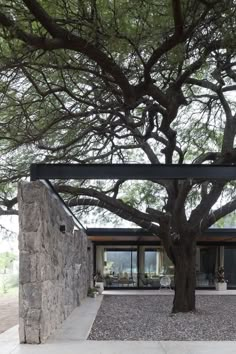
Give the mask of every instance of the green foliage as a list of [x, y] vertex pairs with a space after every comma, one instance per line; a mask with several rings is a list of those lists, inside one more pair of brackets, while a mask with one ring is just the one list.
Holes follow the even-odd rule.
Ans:
[[[234, 37], [235, 27], [235, 4], [233, 0], [208, 2], [191, 0], [177, 2], [158, 0], [84, 0], [79, 2], [75, 0], [39, 1], [56, 26], [53, 35], [44, 23], [31, 12], [21, 0], [0, 1], [1, 13], [11, 21], [16, 21], [12, 27], [0, 21], [0, 144], [1, 158], [0, 185], [1, 203], [6, 209], [5, 200], [14, 197], [17, 181], [29, 176], [29, 166], [33, 162], [109, 163], [193, 163], [209, 151], [221, 154], [226, 135], [226, 105], [234, 113], [235, 104], [226, 90], [233, 92], [234, 77], [227, 67], [233, 71], [236, 52]], [[167, 182], [156, 181], [140, 183], [126, 181], [120, 186], [116, 197], [130, 206], [145, 212], [148, 207], [164, 210], [169, 200], [177, 195], [176, 187]], [[201, 186], [194, 185], [189, 192], [185, 205], [188, 213], [201, 202]], [[113, 180], [110, 184], [100, 182], [94, 183], [93, 187], [101, 192], [115, 186]], [[59, 27], [68, 32], [67, 37], [60, 41]], [[219, 69], [224, 85], [212, 74]], [[203, 81], [199, 85], [191, 83], [188, 79]], [[207, 80], [216, 90], [203, 85]], [[104, 220], [113, 220], [110, 215], [104, 214]], [[81, 186], [89, 187], [89, 183], [82, 181]], [[174, 14], [174, 2], [177, 8], [178, 15]], [[105, 194], [112, 196], [114, 191]], [[183, 30], [182, 36], [177, 34]]]
[[97, 288], [89, 288], [88, 291], [87, 296], [90, 297], [95, 297], [98, 293], [98, 292]]
[[3, 294], [15, 293], [18, 291], [19, 279], [18, 275], [14, 274], [0, 274], [0, 295]]
[[232, 213], [222, 218], [215, 223], [215, 226], [221, 228], [236, 228], [236, 216], [235, 212]]
[[121, 199], [126, 203], [133, 207], [137, 207], [141, 208], [145, 210], [147, 206], [157, 207], [159, 210], [163, 205], [164, 197], [166, 196], [164, 191], [157, 185], [149, 181], [139, 182], [134, 181], [125, 184], [122, 189]]
[[2, 252], [4, 253], [0, 253], [0, 272], [5, 274], [10, 267], [12, 263], [16, 258], [15, 254], [14, 254], [10, 252]]

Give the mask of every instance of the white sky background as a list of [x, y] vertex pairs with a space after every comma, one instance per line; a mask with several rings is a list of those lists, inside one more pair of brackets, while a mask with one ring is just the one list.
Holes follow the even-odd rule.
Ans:
[[14, 215], [10, 216], [0, 216], [0, 224], [5, 228], [16, 233], [18, 233], [19, 229], [18, 218], [18, 216]]
[[0, 230], [0, 253], [5, 252], [11, 252], [18, 253], [18, 237], [19, 227], [18, 220], [18, 216], [14, 215], [12, 216], [0, 216], [0, 225], [4, 227], [4, 228], [8, 230], [16, 233], [16, 237], [7, 239], [3, 239], [4, 235], [4, 231]]

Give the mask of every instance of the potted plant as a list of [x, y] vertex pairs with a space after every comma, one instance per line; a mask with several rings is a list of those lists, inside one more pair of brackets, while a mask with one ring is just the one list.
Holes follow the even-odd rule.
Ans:
[[95, 298], [98, 293], [98, 290], [95, 288], [89, 288], [88, 291], [87, 296], [90, 297]]
[[224, 267], [222, 266], [220, 266], [217, 273], [216, 282], [216, 290], [223, 291], [227, 290], [227, 282], [225, 281], [224, 274]]
[[95, 287], [97, 288], [99, 293], [102, 294], [102, 293], [104, 289], [104, 278], [101, 274], [100, 272], [97, 272], [94, 278], [95, 283]]
[[95, 287], [99, 295], [100, 294], [101, 295], [103, 291], [103, 289], [100, 285], [100, 283], [98, 284], [96, 284]]

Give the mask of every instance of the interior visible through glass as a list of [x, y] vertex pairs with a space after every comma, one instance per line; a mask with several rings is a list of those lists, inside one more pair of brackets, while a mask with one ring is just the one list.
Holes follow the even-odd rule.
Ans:
[[[136, 246], [121, 246], [110, 245], [106, 246], [96, 246], [96, 272], [102, 275], [105, 287], [128, 287], [151, 288], [161, 288], [161, 278], [166, 277], [170, 280], [170, 288], [174, 288], [174, 266], [168, 257], [162, 246], [150, 246], [146, 245]], [[232, 246], [198, 246], [196, 250], [196, 287], [205, 288], [210, 288], [215, 286], [216, 275], [218, 267], [222, 264], [225, 268], [225, 278], [228, 284], [228, 288], [236, 287], [236, 248]]]

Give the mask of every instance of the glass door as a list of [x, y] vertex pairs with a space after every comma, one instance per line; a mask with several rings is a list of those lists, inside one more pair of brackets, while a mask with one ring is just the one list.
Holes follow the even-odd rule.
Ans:
[[141, 246], [139, 254], [139, 287], [158, 288], [161, 286], [160, 281], [163, 276], [168, 276], [170, 279], [172, 288], [174, 285], [174, 267], [172, 263], [166, 254], [162, 247], [152, 247], [152, 248], [145, 246]]
[[234, 247], [225, 246], [224, 249], [224, 258], [225, 276], [225, 280], [227, 280], [228, 285], [227, 283], [228, 288], [233, 287], [235, 288], [236, 286], [236, 248]]
[[196, 286], [199, 287], [210, 287], [214, 286], [215, 280], [216, 267], [217, 257], [217, 247], [215, 246], [199, 246], [198, 248], [197, 246], [196, 257]]
[[104, 270], [103, 272], [105, 280], [105, 287], [137, 287], [137, 249], [113, 248], [104, 248]]

